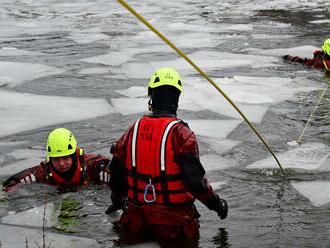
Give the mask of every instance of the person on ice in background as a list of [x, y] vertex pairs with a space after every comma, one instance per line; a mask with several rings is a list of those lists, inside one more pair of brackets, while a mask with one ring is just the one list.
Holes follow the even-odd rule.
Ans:
[[108, 183], [110, 178], [108, 167], [110, 162], [109, 158], [99, 155], [89, 154], [85, 154], [83, 150], [77, 147], [77, 142], [71, 131], [63, 128], [59, 128], [54, 130], [49, 134], [47, 142], [47, 160], [42, 162], [38, 165], [24, 170], [8, 178], [3, 185], [3, 190], [7, 192], [13, 191], [20, 183], [29, 183], [35, 181], [38, 183], [43, 183], [57, 185], [64, 189], [67, 185], [68, 188], [75, 189], [79, 186], [86, 184], [90, 182], [97, 184]]
[[228, 207], [226, 201], [222, 199], [214, 192], [205, 175], [205, 171], [200, 161], [198, 146], [195, 134], [191, 131], [186, 123], [176, 117], [180, 93], [182, 92], [182, 83], [179, 75], [175, 70], [168, 68], [163, 68], [156, 71], [150, 80], [148, 89], [150, 114], [139, 119], [123, 134], [116, 144], [113, 150], [113, 157], [109, 167], [111, 172], [110, 183], [112, 204], [106, 212], [108, 214], [122, 208], [123, 212], [120, 223], [122, 238], [128, 237], [133, 240], [141, 238], [146, 234], [161, 240], [171, 240], [184, 237], [195, 241], [199, 236], [199, 225], [198, 220], [199, 214], [194, 204], [196, 198], [210, 209], [215, 211], [222, 220], [227, 217]]
[[324, 70], [328, 73], [330, 73], [330, 38], [326, 40], [325, 41], [322, 47], [322, 50], [317, 50], [312, 54], [314, 54], [313, 58], [309, 59], [305, 58], [304, 59], [300, 57], [287, 55], [283, 56], [283, 59], [286, 60], [299, 63], [310, 67], [311, 68], [323, 69]]

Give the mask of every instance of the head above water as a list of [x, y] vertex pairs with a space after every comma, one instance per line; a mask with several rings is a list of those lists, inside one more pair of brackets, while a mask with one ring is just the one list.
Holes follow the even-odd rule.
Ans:
[[71, 131], [64, 128], [57, 128], [50, 133], [48, 137], [46, 150], [47, 148], [47, 153], [48, 157], [54, 158], [55, 157], [62, 157], [70, 155], [76, 152], [77, 142], [74, 136]]
[[323, 43], [322, 49], [324, 53], [330, 56], [330, 38], [329, 37], [326, 41], [325, 39], [324, 45]]
[[176, 109], [177, 111], [178, 105], [179, 97], [183, 89], [181, 79], [179, 74], [174, 69], [168, 68], [161, 68], [154, 73], [149, 82], [148, 87], [148, 96], [152, 98], [149, 102], [149, 106], [153, 112], [160, 110], [167, 111], [171, 113], [176, 114]]

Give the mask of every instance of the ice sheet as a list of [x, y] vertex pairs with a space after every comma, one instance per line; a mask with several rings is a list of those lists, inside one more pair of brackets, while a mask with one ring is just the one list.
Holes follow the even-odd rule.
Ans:
[[188, 123], [190, 128], [196, 133], [194, 134], [213, 138], [220, 138], [225, 139], [231, 131], [232, 131], [242, 122], [239, 120], [187, 120], [187, 124]]
[[24, 131], [36, 129], [44, 126], [77, 121], [99, 117], [114, 112], [114, 110], [104, 99], [88, 98], [61, 97], [57, 96], [46, 96], [12, 92], [6, 91], [0, 91], [0, 137]]
[[317, 24], [330, 24], [330, 19], [322, 19], [320, 20], [310, 21], [310, 23]]
[[[205, 108], [203, 109], [208, 109], [214, 112], [225, 115], [232, 118], [243, 120], [243, 119], [237, 111], [230, 105], [226, 102], [222, 104], [217, 101], [216, 102], [208, 101], [209, 102], [204, 102], [202, 106]], [[249, 120], [250, 121], [256, 123], [260, 123], [262, 120], [269, 107], [263, 106], [254, 106], [242, 104], [236, 104], [241, 111]]]
[[[3, 247], [17, 248], [26, 247], [26, 239], [28, 247], [43, 247], [42, 234], [41, 229], [35, 229], [13, 226], [4, 225], [0, 224], [0, 238], [2, 246]], [[78, 247], [83, 248], [98, 247], [96, 241], [92, 239], [86, 238], [70, 235], [65, 235], [46, 231], [46, 247], [56, 247], [67, 248]]]
[[70, 38], [76, 42], [79, 43], [83, 44], [95, 42], [101, 40], [109, 40], [109, 36], [102, 34], [100, 30], [87, 30], [84, 32], [79, 32], [77, 31], [72, 33], [69, 37]]
[[[275, 66], [277, 65], [272, 63], [278, 62], [278, 58], [255, 55], [246, 54], [242, 54], [224, 53], [212, 51], [198, 51], [187, 55], [192, 61], [204, 71], [216, 70], [228, 68], [245, 67], [249, 67], [253, 66], [254, 68], [265, 67], [270, 65]], [[195, 73], [196, 72], [188, 62], [181, 58], [173, 60], [165, 61], [159, 61], [151, 62], [151, 64], [154, 68], [169, 67], [174, 68], [179, 71], [182, 75]]]
[[118, 93], [131, 98], [140, 97], [146, 97], [147, 95], [147, 91], [146, 87], [137, 86], [133, 86], [126, 89], [118, 90], [115, 91], [118, 92]]
[[115, 110], [119, 112], [120, 114], [125, 115], [135, 114], [148, 111], [148, 99], [146, 98], [112, 98], [111, 101], [113, 105]]
[[[304, 58], [309, 58], [313, 57], [313, 53], [316, 49], [320, 49], [320, 47], [319, 48], [312, 46], [308, 45], [306, 46], [294, 47], [290, 48], [272, 49], [247, 49], [248, 52], [252, 54], [281, 57], [285, 55], [298, 56]], [[319, 45], [321, 46], [322, 44]]]
[[295, 94], [301, 92], [307, 92], [320, 89], [322, 88], [322, 85], [314, 81], [299, 77], [291, 79], [290, 78], [270, 77], [255, 77], [235, 76], [231, 79], [226, 79], [222, 81], [226, 84], [223, 88], [231, 97], [235, 101], [246, 103], [256, 103], [254, 104], [263, 103], [269, 103], [267, 102], [277, 103], [286, 100], [292, 99]]
[[214, 182], [210, 182], [211, 185], [213, 189], [213, 190], [217, 191], [215, 190], [220, 190], [223, 186], [227, 184], [227, 182], [225, 181], [218, 181]]
[[223, 170], [228, 168], [234, 166], [234, 161], [224, 158], [220, 155], [212, 153], [208, 154], [207, 154], [200, 156], [200, 160], [206, 172], [207, 171], [214, 171]]
[[33, 56], [31, 55], [36, 56], [43, 54], [38, 52], [34, 52], [18, 49], [14, 47], [3, 47], [1, 48], [0, 49], [0, 56]]
[[77, 73], [79, 74], [104, 74], [109, 73], [109, 68], [103, 68], [98, 67], [94, 68], [90, 68], [82, 69], [82, 70]]
[[126, 63], [122, 65], [122, 69], [123, 73], [128, 77], [126, 78], [137, 79], [145, 79], [146, 84], [146, 86], [150, 79], [153, 74], [158, 68], [153, 67], [150, 63]]
[[[1, 223], [5, 224], [18, 225], [22, 225], [32, 227], [41, 227], [43, 226], [43, 222], [44, 210], [45, 206], [44, 205], [42, 206], [36, 207], [23, 212], [10, 214], [4, 217], [2, 217]], [[54, 205], [51, 203], [47, 203], [46, 208], [45, 218], [46, 222], [44, 226], [49, 227], [56, 223], [52, 221], [52, 220], [54, 209]]]
[[[203, 84], [197, 84], [193, 87], [185, 87], [184, 91], [179, 103], [179, 108], [184, 110], [197, 111], [205, 110], [205, 109], [233, 118], [243, 120], [241, 116], [238, 113], [221, 94], [216, 91], [215, 89], [208, 86], [206, 82]], [[220, 85], [220, 87], [236, 104], [240, 109], [247, 117], [250, 121], [255, 122], [260, 122], [268, 109], [268, 107], [266, 106], [250, 105], [251, 101], [251, 95], [254, 95], [253, 101], [270, 101], [265, 95], [256, 95], [252, 94], [248, 95], [247, 91], [242, 91], [236, 89], [236, 95], [235, 92], [235, 88], [230, 86], [226, 86]], [[240, 102], [235, 102], [238, 98]], [[248, 104], [243, 103], [244, 101]], [[252, 92], [252, 88], [250, 91]]]
[[328, 181], [310, 181], [306, 182], [296, 181], [292, 181], [291, 184], [296, 190], [310, 201], [312, 205], [316, 207], [320, 207], [326, 204], [330, 204], [330, 182]]
[[233, 148], [241, 143], [241, 141], [237, 141], [226, 139], [221, 138], [209, 137], [199, 137], [198, 139], [208, 144], [210, 153], [211, 152], [214, 152], [218, 154], [223, 154], [229, 151]]
[[7, 141], [9, 142], [5, 141], [0, 141], [0, 147], [6, 147], [15, 146], [27, 143], [27, 141]]
[[[165, 44], [160, 44], [154, 45], [150, 44], [141, 46], [141, 44], [133, 42], [132, 43], [127, 41], [126, 40], [127, 45], [121, 45], [120, 51], [127, 53], [134, 54], [149, 54], [168, 53], [173, 53], [173, 52], [172, 48], [171, 48]], [[125, 42], [124, 40], [122, 43]]]
[[[226, 95], [230, 97], [248, 118], [251, 122], [260, 122], [270, 106], [276, 103], [286, 100], [293, 99], [294, 95], [299, 92], [308, 92], [314, 90], [320, 89], [321, 85], [313, 81], [303, 78], [294, 78], [294, 79], [274, 77], [257, 77], [235, 76], [232, 78], [213, 78], [214, 82], [224, 91]], [[180, 108], [193, 111], [196, 109], [201, 110], [205, 109], [234, 118], [242, 119], [239, 115], [221, 94], [217, 92], [215, 88], [211, 86], [208, 82], [198, 77], [194, 78], [190, 77], [183, 77], [184, 90], [180, 102]]]
[[[324, 166], [324, 162], [326, 158], [330, 155], [329, 153], [330, 148], [324, 144], [320, 143], [306, 143], [282, 153], [276, 154], [284, 169], [288, 169], [289, 168], [293, 169], [306, 170], [320, 170]], [[277, 164], [273, 157], [268, 157], [268, 158], [261, 160], [247, 166], [247, 168], [252, 169], [265, 169], [263, 168], [269, 169], [278, 168]]]
[[42, 160], [45, 160], [45, 156], [44, 158], [34, 157], [30, 157], [30, 158], [18, 161], [19, 162], [12, 163], [0, 168], [0, 175], [3, 176], [10, 176], [19, 172], [25, 169], [32, 167], [36, 165], [39, 165]]
[[255, 39], [281, 39], [281, 40], [285, 39], [289, 39], [295, 37], [294, 35], [277, 35], [273, 34], [275, 35], [261, 34], [251, 34], [251, 37]]
[[204, 35], [208, 36], [213, 32], [218, 32], [219, 29], [217, 24], [213, 25], [209, 22], [199, 20], [201, 21], [197, 24], [188, 23], [178, 22], [174, 22], [167, 23], [166, 27], [168, 30], [177, 31], [186, 31], [195, 32], [202, 36]]
[[[180, 35], [172, 38], [173, 41], [177, 47], [182, 48], [204, 48], [209, 47], [211, 48], [221, 44], [224, 41], [221, 41], [217, 35], [213, 35], [209, 33], [205, 33], [193, 32], [194, 33], [190, 33], [184, 34], [180, 33]], [[185, 25], [182, 26], [185, 27]]]
[[0, 61], [0, 86], [6, 84], [10, 87], [14, 87], [25, 82], [26, 81], [35, 79], [47, 76], [59, 74], [63, 73], [63, 70], [48, 66], [39, 64], [33, 64], [14, 62], [8, 62]]
[[44, 150], [26, 149], [18, 149], [8, 153], [7, 154], [7, 155], [13, 157], [15, 159], [24, 159], [33, 157], [44, 158], [46, 156], [46, 152]]
[[225, 29], [229, 30], [242, 31], [252, 31], [253, 29], [253, 25], [251, 24], [236, 24], [234, 25], [229, 26]]
[[130, 61], [133, 55], [131, 54], [126, 53], [122, 52], [111, 52], [111, 53], [83, 59], [80, 60], [82, 61], [90, 63], [105, 64], [103, 65], [117, 66], [127, 62]]

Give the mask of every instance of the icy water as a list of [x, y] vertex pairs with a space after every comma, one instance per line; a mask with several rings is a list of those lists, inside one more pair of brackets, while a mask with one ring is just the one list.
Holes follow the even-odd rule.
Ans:
[[[320, 71], [282, 62], [281, 56], [287, 54], [311, 57], [314, 50], [320, 47], [330, 33], [330, 2], [325, 0], [215, 1], [128, 1], [132, 6], [182, 50], [213, 79], [243, 111], [276, 153], [285, 169], [283, 176], [275, 161], [256, 135], [214, 88], [156, 36], [140, 23], [116, 1], [10, 0], [0, 0], [0, 183], [10, 175], [39, 163], [45, 156], [44, 148], [48, 134], [53, 128], [64, 127], [73, 130], [80, 147], [91, 153], [101, 153], [108, 156], [111, 143], [118, 139], [134, 120], [147, 112], [146, 86], [151, 75], [156, 69], [166, 66], [175, 68], [181, 75], [184, 86], [178, 114], [195, 132], [199, 141], [201, 160], [207, 172], [207, 176], [217, 193], [229, 202], [229, 216], [224, 222], [200, 203], [195, 202], [200, 213], [201, 236], [196, 247], [329, 247], [330, 185], [330, 91], [326, 92], [299, 146], [292, 146], [293, 141], [297, 141], [307, 120], [329, 79]], [[0, 240], [3, 247], [33, 247], [42, 242], [40, 227], [46, 225], [46, 242], [52, 247], [119, 247], [117, 228], [120, 212], [108, 216], [103, 214], [110, 202], [110, 190], [103, 186], [87, 186], [78, 192], [59, 194], [52, 186], [32, 184], [23, 186], [14, 192], [0, 195]], [[140, 247], [160, 247], [153, 241]], [[46, 224], [41, 223], [46, 201]]]

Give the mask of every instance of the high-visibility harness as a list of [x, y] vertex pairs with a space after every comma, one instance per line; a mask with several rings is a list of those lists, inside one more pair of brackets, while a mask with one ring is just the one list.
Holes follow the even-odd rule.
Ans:
[[[191, 205], [195, 198], [188, 192], [182, 182], [179, 167], [174, 161], [174, 152], [172, 149], [172, 132], [173, 128], [182, 122], [176, 118], [163, 117], [161, 118], [152, 118], [147, 116], [136, 121], [133, 128], [127, 148], [127, 159], [126, 164], [127, 168], [128, 196], [129, 200], [138, 205], [151, 204], [174, 205]], [[151, 147], [154, 149], [147, 149]]]

